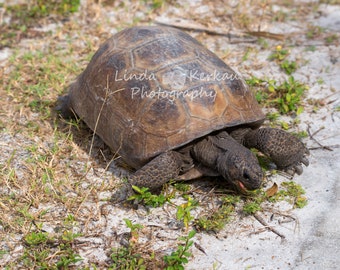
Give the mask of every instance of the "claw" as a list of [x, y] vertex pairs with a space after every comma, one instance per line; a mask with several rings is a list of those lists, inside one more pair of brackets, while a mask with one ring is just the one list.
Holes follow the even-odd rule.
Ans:
[[304, 156], [301, 160], [302, 163], [306, 166], [310, 165], [309, 164], [309, 160], [305, 157]]
[[291, 176], [294, 176], [295, 172], [293, 168], [289, 168], [285, 170], [286, 173]]
[[303, 171], [303, 169], [301, 165], [296, 165], [294, 168], [296, 173], [299, 175], [301, 175]]
[[125, 184], [117, 190], [112, 196], [111, 201], [114, 203], [119, 203], [123, 202], [129, 198], [130, 196], [134, 194], [130, 184]]

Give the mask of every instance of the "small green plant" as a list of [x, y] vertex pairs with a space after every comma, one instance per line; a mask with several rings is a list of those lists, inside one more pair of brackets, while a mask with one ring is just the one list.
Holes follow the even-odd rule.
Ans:
[[304, 196], [305, 192], [303, 188], [299, 185], [292, 181], [288, 181], [290, 182], [284, 182], [280, 185], [284, 188], [283, 189], [278, 191], [275, 195], [269, 198], [269, 201], [275, 202], [276, 201], [285, 200], [292, 204], [294, 208], [302, 208], [307, 205], [308, 202], [306, 197]]
[[202, 216], [195, 220], [194, 224], [196, 228], [200, 230], [211, 231], [217, 232], [224, 228], [225, 225], [230, 221], [231, 217], [235, 210], [235, 204], [239, 202], [241, 197], [232, 195], [227, 195], [222, 199], [222, 203], [218, 210], [214, 211], [213, 212], [208, 214], [209, 215]]
[[27, 234], [24, 239], [26, 244], [30, 246], [34, 246], [46, 243], [47, 242], [49, 238], [47, 233], [43, 232], [32, 232], [28, 234]]
[[270, 105], [271, 106], [273, 105], [278, 108], [279, 112], [282, 114], [286, 114], [291, 112], [295, 112], [298, 116], [303, 111], [303, 107], [299, 104], [301, 104], [301, 99], [305, 91], [309, 89], [307, 85], [295, 80], [293, 76], [291, 76], [281, 84], [277, 84], [276, 80], [262, 79], [253, 77], [245, 81], [252, 87], [259, 87], [263, 88], [256, 92], [256, 97], [258, 102]]
[[193, 240], [190, 240], [195, 236], [196, 232], [193, 230], [189, 232], [188, 236], [184, 237], [180, 237], [179, 240], [184, 242], [183, 244], [179, 245], [178, 246], [177, 250], [171, 253], [171, 255], [166, 255], [162, 258], [166, 264], [166, 270], [184, 270], [184, 264], [188, 263], [188, 258], [192, 255], [189, 251], [190, 248], [193, 244]]
[[287, 49], [283, 49], [282, 46], [277, 46], [275, 51], [269, 56], [269, 60], [274, 60], [280, 62], [284, 60], [290, 53], [291, 52]]
[[25, 243], [26, 247], [21, 258], [25, 266], [34, 269], [68, 269], [68, 267], [82, 260], [80, 256], [73, 251], [72, 246], [74, 240], [81, 234], [76, 234], [70, 231], [64, 231], [60, 238], [52, 238], [48, 233], [44, 232], [31, 232], [27, 234], [24, 238]]
[[318, 78], [316, 82], [320, 85], [324, 84], [324, 82], [325, 82], [323, 78]]
[[139, 230], [143, 228], [143, 226], [139, 224], [133, 224], [131, 220], [127, 219], [124, 219], [126, 225], [130, 230], [132, 242], [136, 242], [138, 240], [139, 236]]
[[259, 87], [263, 88], [256, 91], [255, 92], [255, 96], [256, 100], [260, 103], [264, 103], [267, 102], [268, 99], [270, 94], [274, 91], [275, 91], [276, 82], [275, 80], [263, 79], [253, 76], [252, 78], [246, 79], [246, 83], [251, 87], [256, 88], [254, 87]]
[[286, 59], [290, 52], [288, 49], [283, 49], [282, 46], [277, 46], [275, 51], [269, 56], [269, 60], [273, 60], [277, 62], [282, 70], [287, 74], [290, 75], [297, 70], [297, 63], [294, 61], [290, 61]]
[[276, 122], [278, 119], [280, 115], [278, 114], [280, 113], [274, 112], [270, 112], [266, 114], [266, 118], [270, 121], [272, 122]]
[[157, 9], [162, 7], [166, 1], [164, 0], [144, 0], [145, 4], [146, 3], [152, 4], [151, 5], [153, 9]]
[[336, 34], [330, 34], [332, 35], [328, 35], [325, 39], [325, 41], [327, 44], [331, 44], [334, 43], [339, 40], [339, 36]]
[[124, 219], [126, 225], [130, 230], [130, 237], [128, 245], [117, 248], [112, 249], [111, 257], [112, 261], [111, 267], [109, 269], [113, 270], [114, 269], [133, 269], [142, 270], [147, 269], [144, 260], [141, 255], [137, 251], [135, 247], [138, 242], [139, 236], [139, 230], [143, 228], [143, 226], [139, 224], [135, 224], [129, 219]]
[[174, 183], [173, 185], [176, 189], [177, 190], [183, 192], [188, 192], [190, 189], [191, 188], [190, 185], [184, 183], [178, 182]]
[[258, 41], [258, 43], [261, 47], [261, 49], [267, 49], [269, 46], [267, 39], [260, 37], [259, 36], [257, 43]]
[[290, 52], [288, 49], [284, 49], [280, 46], [277, 46], [275, 51], [269, 56], [269, 60], [273, 60], [277, 62], [282, 70], [287, 74], [290, 75], [295, 72], [297, 68], [297, 64], [296, 61], [290, 61], [286, 59]]
[[316, 51], [316, 46], [314, 45], [310, 45], [306, 47], [305, 51], [309, 51], [314, 52]]
[[156, 195], [151, 193], [148, 188], [142, 187], [132, 186], [132, 187], [135, 192], [135, 194], [134, 194], [127, 199], [130, 201], [135, 200], [139, 201], [138, 202], [150, 207], [159, 207], [165, 204], [169, 199], [162, 194]]
[[262, 208], [259, 202], [253, 201], [249, 201], [245, 203], [243, 207], [243, 212], [247, 214], [254, 214], [256, 212], [261, 210]]
[[295, 134], [298, 138], [302, 139], [303, 138], [307, 138], [308, 136], [308, 135], [307, 131], [301, 131]]
[[287, 20], [291, 14], [283, 11], [281, 10], [278, 11], [274, 13], [273, 21], [279, 22], [283, 22], [287, 21]]
[[130, 247], [122, 247], [114, 249], [113, 248], [113, 252], [111, 255], [112, 263], [110, 267], [107, 269], [112, 270], [120, 269], [133, 270], [142, 270], [147, 269], [144, 263], [144, 259], [142, 258], [140, 254], [135, 254], [134, 250], [129, 246]]
[[61, 245], [61, 248], [63, 251], [62, 255], [60, 256], [58, 261], [56, 263], [57, 269], [68, 269], [71, 265], [83, 260], [78, 254], [74, 252], [72, 248], [68, 245]]
[[4, 255], [8, 254], [9, 252], [6, 250], [0, 250], [0, 259], [2, 259]]
[[242, 58], [242, 61], [244, 61], [248, 60], [249, 56], [253, 49], [249, 47], [250, 48], [247, 48]]
[[292, 181], [288, 182], [282, 182], [280, 190], [276, 183], [270, 188], [266, 190], [260, 189], [249, 192], [249, 193], [245, 199], [246, 199], [242, 209], [243, 212], [248, 215], [253, 215], [258, 211], [262, 211], [262, 204], [267, 201], [272, 202], [286, 201], [291, 204], [292, 204], [294, 208], [300, 208], [304, 207], [307, 203], [307, 198], [302, 195], [306, 193], [301, 186]]
[[280, 85], [277, 88], [277, 90], [278, 96], [275, 101], [277, 102], [279, 109], [280, 113], [296, 112], [298, 116], [303, 110], [303, 107], [299, 105], [301, 101], [301, 98], [306, 90], [310, 89], [309, 88], [308, 86], [302, 83], [295, 80], [293, 76], [290, 76], [287, 81], [285, 81]]
[[245, 199], [242, 209], [243, 212], [247, 215], [253, 214], [257, 212], [262, 210], [262, 208], [261, 204], [266, 201], [267, 201], [267, 199], [265, 191], [262, 189], [258, 189], [253, 191], [248, 191], [248, 193], [244, 199]]
[[185, 196], [187, 197], [187, 202], [182, 204], [178, 206], [177, 207], [176, 217], [178, 220], [182, 220], [186, 228], [188, 228], [189, 224], [190, 221], [194, 219], [193, 218], [190, 211], [198, 205], [198, 201], [197, 201], [193, 199], [189, 196]]
[[286, 74], [290, 75], [294, 72], [296, 71], [297, 67], [297, 65], [295, 61], [293, 61], [283, 60], [280, 64], [280, 68], [285, 71]]
[[306, 37], [309, 39], [313, 39], [318, 37], [325, 31], [323, 27], [318, 26], [313, 25], [309, 27], [307, 33], [306, 32]]

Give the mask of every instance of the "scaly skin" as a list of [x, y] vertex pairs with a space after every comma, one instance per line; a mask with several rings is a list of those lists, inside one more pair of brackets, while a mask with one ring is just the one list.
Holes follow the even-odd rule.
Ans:
[[247, 128], [232, 132], [231, 135], [239, 142], [244, 144], [248, 148], [256, 148], [271, 159], [277, 166], [279, 170], [284, 170], [291, 174], [298, 173], [296, 174], [301, 174], [303, 170], [301, 164], [302, 163], [307, 166], [309, 163], [306, 157], [309, 153], [308, 149], [304, 145], [298, 138], [282, 130], [273, 128], [262, 128], [254, 130]]
[[259, 188], [262, 182], [263, 174], [258, 161], [251, 151], [234, 140], [227, 132], [224, 131], [214, 136], [208, 136], [200, 141], [185, 149], [182, 153], [171, 151], [166, 152], [158, 156], [142, 167], [129, 177], [129, 182], [114, 194], [114, 201], [122, 201], [133, 194], [131, 187], [133, 185], [140, 187], [145, 187], [151, 190], [159, 189], [166, 183], [171, 180], [190, 180], [181, 178], [187, 172], [193, 168], [193, 159], [220, 175], [237, 188], [242, 191], [245, 189], [251, 190]]
[[173, 179], [177, 179], [181, 170], [186, 166], [186, 158], [181, 154], [177, 152], [173, 151], [168, 151], [156, 157], [133, 174], [129, 177], [128, 182], [123, 185], [120, 189], [116, 191], [111, 200], [117, 203], [124, 201], [132, 195], [134, 194], [132, 187], [132, 185], [140, 187], [145, 187], [151, 190], [156, 190], [162, 187], [164, 184]]
[[261, 184], [263, 176], [262, 170], [257, 159], [251, 151], [234, 140], [227, 132], [224, 131], [214, 136], [209, 136], [194, 145], [191, 152], [194, 159], [200, 162], [204, 165], [215, 170], [229, 182], [237, 187], [237, 188], [253, 190], [259, 188]]
[[158, 156], [145, 165], [134, 173], [129, 179], [130, 184], [151, 189], [151, 190], [160, 188], [166, 183], [172, 179], [177, 179], [181, 170], [183, 166], [183, 158], [181, 154], [177, 152], [173, 151], [168, 151]]
[[308, 161], [305, 156], [308, 154], [308, 151], [300, 140], [294, 136], [282, 130], [270, 128], [264, 128], [253, 130], [249, 128], [232, 131], [230, 136], [225, 130], [213, 136], [208, 136], [196, 143], [184, 154], [174, 151], [168, 151], [158, 156], [134, 173], [129, 179], [129, 184], [141, 187], [146, 187], [152, 190], [157, 189], [170, 180], [175, 180], [180, 178], [180, 174], [188, 171], [192, 166], [192, 159], [206, 167], [211, 169], [219, 174], [225, 179], [240, 189], [246, 189], [251, 190], [259, 188], [262, 182], [263, 174], [255, 155], [247, 148], [256, 148], [271, 159], [277, 166], [278, 168], [286, 171], [291, 174], [297, 173], [301, 175], [302, 171], [301, 163], [308, 165]]

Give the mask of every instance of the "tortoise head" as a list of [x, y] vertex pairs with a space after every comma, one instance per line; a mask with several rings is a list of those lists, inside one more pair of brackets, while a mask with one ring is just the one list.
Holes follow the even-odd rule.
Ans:
[[254, 190], [260, 188], [263, 177], [263, 173], [258, 161], [254, 154], [248, 149], [242, 146], [236, 151], [231, 151], [219, 156], [217, 162], [217, 169], [222, 176], [239, 190], [242, 192], [249, 190]]

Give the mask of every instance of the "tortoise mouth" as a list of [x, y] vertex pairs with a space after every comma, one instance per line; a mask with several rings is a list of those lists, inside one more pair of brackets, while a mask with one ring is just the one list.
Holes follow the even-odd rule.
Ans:
[[248, 193], [249, 191], [244, 185], [241, 181], [237, 181], [237, 185], [236, 186], [238, 190], [242, 193]]
[[240, 181], [238, 181], [238, 183], [239, 187], [243, 190], [247, 190], [243, 183]]
[[248, 194], [252, 191], [257, 189], [261, 187], [255, 187], [257, 188], [246, 187], [245, 184], [238, 180], [236, 183], [236, 187], [239, 192], [243, 194]]

